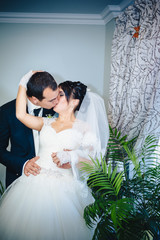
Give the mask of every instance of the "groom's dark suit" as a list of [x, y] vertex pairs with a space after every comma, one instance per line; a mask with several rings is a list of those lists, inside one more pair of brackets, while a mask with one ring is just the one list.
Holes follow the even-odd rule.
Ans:
[[[28, 128], [24, 125], [16, 118], [15, 111], [15, 105], [16, 101], [14, 100], [12, 101], [7, 103], [0, 107], [0, 163], [1, 163], [7, 167], [6, 174], [6, 187], [10, 184], [17, 178], [22, 174], [22, 169], [25, 162], [30, 159], [34, 157], [35, 157], [35, 152], [33, 136], [32, 130]], [[43, 117], [44, 117], [48, 114], [54, 115], [55, 112], [51, 109], [50, 110], [46, 109], [43, 109]], [[8, 152], [7, 148], [9, 144], [10, 141], [10, 146], [11, 148]]]

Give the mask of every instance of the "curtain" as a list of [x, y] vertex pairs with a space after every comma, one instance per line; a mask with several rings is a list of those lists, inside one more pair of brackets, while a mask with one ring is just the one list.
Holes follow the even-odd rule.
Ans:
[[116, 20], [115, 32], [114, 33], [112, 45], [112, 57], [109, 96], [109, 107], [108, 116], [109, 122], [112, 128], [117, 128], [121, 131], [122, 135], [128, 135], [128, 140], [138, 135], [139, 137], [137, 141], [139, 145], [143, 144], [144, 138], [148, 135], [160, 136], [160, 0], [136, 0], [134, 4], [126, 9]]

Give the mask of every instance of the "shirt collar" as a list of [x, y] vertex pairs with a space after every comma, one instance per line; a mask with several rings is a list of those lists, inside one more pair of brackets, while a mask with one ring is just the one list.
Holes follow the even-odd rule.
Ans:
[[32, 103], [29, 99], [27, 99], [28, 103], [28, 112], [29, 114], [33, 114], [34, 109], [37, 109], [41, 107], [39, 106], [37, 106]]

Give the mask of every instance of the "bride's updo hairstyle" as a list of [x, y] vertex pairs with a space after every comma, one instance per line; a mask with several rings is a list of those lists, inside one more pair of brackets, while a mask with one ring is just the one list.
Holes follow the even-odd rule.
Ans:
[[74, 82], [70, 81], [67, 81], [60, 83], [59, 86], [64, 92], [67, 100], [69, 103], [70, 98], [77, 99], [79, 100], [79, 104], [77, 106], [74, 110], [74, 111], [78, 111], [80, 107], [85, 95], [87, 90], [87, 86], [82, 83], [79, 81]]

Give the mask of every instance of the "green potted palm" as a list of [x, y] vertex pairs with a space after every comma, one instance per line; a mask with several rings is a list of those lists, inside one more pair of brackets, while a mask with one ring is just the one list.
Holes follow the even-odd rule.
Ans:
[[[87, 172], [89, 176], [87, 184], [92, 191], [93, 197], [95, 198], [95, 202], [86, 207], [84, 211], [84, 218], [88, 227], [95, 228], [93, 240], [133, 240], [147, 240], [151, 239], [156, 240], [160, 239], [160, 166], [157, 161], [157, 154], [155, 149], [156, 145], [156, 138], [152, 136], [148, 136], [145, 140], [144, 144], [140, 151], [136, 152], [134, 148], [135, 138], [127, 142], [127, 136], [121, 137], [121, 133], [115, 129], [114, 132], [110, 126], [110, 137], [107, 149], [107, 154], [104, 158], [93, 160], [92, 158], [93, 166], [86, 163], [83, 165], [82, 170]], [[132, 162], [133, 168], [132, 177], [129, 177], [129, 170], [128, 165]]]

